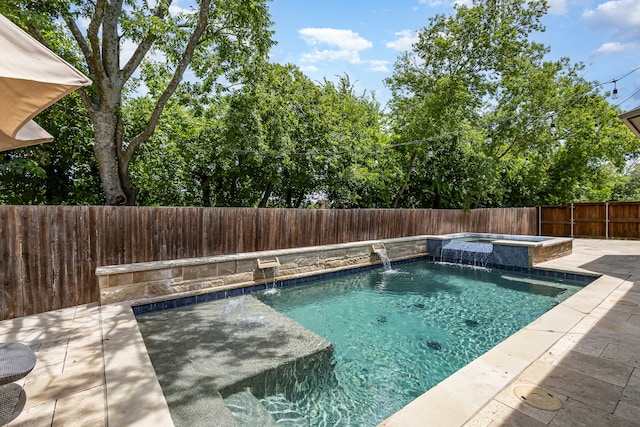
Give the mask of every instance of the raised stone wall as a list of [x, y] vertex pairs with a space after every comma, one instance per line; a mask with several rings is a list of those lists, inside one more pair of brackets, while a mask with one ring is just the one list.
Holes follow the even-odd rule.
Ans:
[[565, 240], [555, 245], [544, 245], [534, 248], [532, 255], [532, 263], [535, 264], [566, 256], [572, 254], [573, 244], [573, 239], [563, 239]]
[[[97, 267], [96, 272], [99, 282], [101, 304], [106, 304], [127, 301], [141, 302], [193, 295], [269, 283], [275, 280], [286, 280], [350, 268], [382, 263], [379, 257], [372, 249], [372, 245], [383, 243], [391, 261], [413, 258], [427, 255], [426, 236], [415, 236], [405, 238], [347, 243], [342, 244], [208, 257]], [[259, 269], [258, 260], [272, 262], [278, 257], [279, 266]]]

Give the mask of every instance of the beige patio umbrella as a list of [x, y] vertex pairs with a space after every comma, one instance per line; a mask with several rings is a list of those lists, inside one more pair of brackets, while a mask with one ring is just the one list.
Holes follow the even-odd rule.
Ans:
[[52, 141], [53, 137], [31, 119], [39, 113], [69, 93], [81, 87], [90, 85], [91, 81], [85, 76], [6, 18], [0, 14], [0, 151]]

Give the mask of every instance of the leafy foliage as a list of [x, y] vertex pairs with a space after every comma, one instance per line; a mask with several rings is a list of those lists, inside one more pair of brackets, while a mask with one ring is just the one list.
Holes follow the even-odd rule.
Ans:
[[141, 199], [146, 203], [158, 203], [150, 194], [162, 194], [174, 203], [214, 206], [296, 207], [317, 205], [328, 206], [368, 206], [372, 203], [384, 203], [380, 198], [384, 191], [374, 192], [372, 185], [384, 168], [375, 168], [376, 150], [384, 150], [384, 135], [380, 128], [380, 115], [378, 103], [367, 95], [357, 96], [346, 75], [336, 84], [326, 81], [321, 84], [312, 83], [297, 67], [291, 65], [263, 64], [261, 70], [255, 72], [252, 82], [239, 88], [224, 96], [208, 97], [202, 93], [203, 85], [177, 94], [177, 102], [167, 106], [167, 120], [161, 121], [149, 147], [159, 147], [172, 153], [169, 158], [154, 155], [154, 149], [141, 154], [141, 162], [136, 162], [132, 172], [141, 187]]
[[36, 120], [54, 136], [54, 142], [38, 146], [32, 146], [6, 152], [0, 154], [0, 204], [48, 204], [52, 205], [75, 204], [99, 204], [103, 203], [97, 164], [92, 151], [93, 137], [89, 120], [77, 96], [71, 94], [38, 116]]
[[[193, 10], [183, 10], [178, 7], [171, 8], [171, 1], [112, 1], [46, 0], [39, 2], [18, 0], [0, 6], [0, 10], [17, 20], [38, 39], [60, 52], [70, 46], [76, 60], [81, 57], [83, 62], [73, 61], [90, 75], [94, 83], [88, 90], [81, 89], [79, 93], [93, 125], [95, 142], [94, 149], [99, 168], [105, 200], [110, 204], [135, 204], [138, 190], [130, 181], [129, 166], [137, 149], [151, 137], [167, 103], [179, 86], [188, 68], [208, 86], [219, 85], [222, 79], [236, 84], [242, 79], [245, 67], [263, 60], [272, 44], [269, 15], [265, 0], [202, 0], [193, 4]], [[139, 113], [146, 112], [145, 116], [138, 116], [136, 124], [126, 123], [123, 111], [136, 98], [144, 98], [151, 106], [149, 110], [137, 109]], [[67, 31], [63, 34], [52, 22], [64, 22]], [[123, 53], [122, 46], [133, 46], [128, 58]], [[56, 37], [49, 37], [52, 29]]]
[[[192, 10], [169, 9], [170, 2], [83, 2], [73, 0], [19, 1], [0, 4], [0, 10], [93, 77], [95, 85], [58, 103], [36, 119], [56, 138], [56, 143], [3, 153], [0, 158], [0, 203], [139, 203], [147, 205], [363, 208], [371, 207], [454, 208], [529, 206], [577, 201], [631, 200], [640, 197], [638, 168], [634, 162], [640, 153], [640, 142], [618, 119], [619, 112], [598, 91], [599, 85], [579, 77], [584, 67], [567, 59], [545, 61], [549, 48], [530, 40], [531, 33], [544, 30], [539, 21], [548, 9], [543, 0], [475, 0], [471, 6], [456, 6], [455, 15], [437, 15], [428, 21], [412, 51], [398, 56], [392, 76], [386, 82], [393, 93], [389, 111], [383, 112], [371, 93], [357, 94], [347, 74], [334, 81], [312, 82], [297, 66], [267, 63], [265, 59], [272, 42], [266, 0], [205, 0]], [[134, 46], [128, 59], [119, 46]], [[84, 35], [79, 22], [90, 22]]]
[[[392, 91], [391, 114], [396, 140], [407, 143], [397, 149], [406, 170], [403, 185], [396, 194], [394, 206], [450, 207], [515, 206], [562, 203], [589, 197], [588, 189], [602, 185], [604, 180], [592, 179], [623, 168], [626, 158], [638, 155], [639, 143], [617, 118], [617, 112], [594, 89], [595, 85], [577, 77], [583, 65], [571, 65], [566, 58], [553, 62], [543, 60], [549, 48], [529, 40], [531, 32], [543, 30], [540, 20], [547, 10], [546, 2], [522, 0], [476, 0], [471, 7], [457, 6], [455, 16], [436, 15], [421, 32], [413, 50], [401, 56], [396, 63], [394, 75], [386, 81]], [[552, 123], [558, 135], [552, 133]]]

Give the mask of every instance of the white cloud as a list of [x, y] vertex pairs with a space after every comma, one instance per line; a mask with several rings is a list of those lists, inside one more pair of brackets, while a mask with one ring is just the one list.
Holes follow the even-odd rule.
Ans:
[[133, 55], [137, 47], [137, 43], [135, 43], [129, 39], [120, 39], [120, 65], [122, 68]]
[[170, 15], [175, 17], [179, 14], [188, 15], [192, 15], [194, 14], [198, 11], [192, 7], [187, 9], [173, 4], [169, 6], [169, 11]]
[[441, 5], [445, 2], [442, 0], [420, 0], [419, 3], [422, 4], [427, 4], [431, 7], [436, 7]]
[[312, 52], [303, 54], [301, 58], [302, 62], [307, 62], [314, 63], [326, 61], [346, 61], [353, 64], [361, 63], [359, 52], [373, 46], [371, 42], [363, 38], [353, 31], [328, 28], [305, 28], [298, 31], [307, 44], [311, 46], [327, 45], [338, 49], [327, 49], [321, 50], [316, 48]]
[[91, 21], [91, 19], [87, 17], [83, 17], [82, 16], [78, 17], [77, 21], [80, 28], [81, 29], [86, 31]]
[[473, 7], [473, 1], [471, 0], [458, 0], [454, 1], [454, 6], [465, 6], [470, 8]]
[[637, 51], [640, 44], [640, 2], [637, 0], [610, 0], [600, 4], [594, 9], [587, 10], [583, 13], [582, 18], [587, 25], [593, 30], [601, 30], [608, 31], [612, 33], [611, 41], [603, 44], [599, 48], [592, 52], [592, 55], [601, 55], [624, 51]]
[[630, 51], [635, 51], [640, 49], [640, 43], [627, 43], [613, 42], [609, 42], [603, 44], [597, 49], [590, 54], [596, 56], [604, 55], [613, 53], [617, 52]]
[[317, 49], [309, 53], [302, 54], [301, 59], [304, 62], [315, 63], [327, 61], [330, 62], [341, 61], [345, 61], [353, 64], [357, 64], [362, 62], [357, 51], [341, 50], [317, 50]]
[[547, 0], [549, 7], [549, 13], [553, 15], [565, 15], [569, 12], [569, 8], [567, 2], [567, 0]]
[[390, 70], [388, 66], [389, 65], [389, 61], [383, 60], [373, 60], [369, 61], [370, 66], [367, 71], [380, 72], [389, 72]]
[[325, 44], [337, 47], [342, 50], [360, 51], [361, 50], [372, 47], [372, 43], [350, 30], [344, 30], [329, 28], [305, 28], [298, 31], [301, 36], [309, 45], [313, 46], [321, 44]]
[[314, 73], [318, 71], [318, 68], [312, 65], [305, 65], [300, 67], [300, 70], [304, 72]]
[[394, 34], [399, 37], [396, 40], [384, 43], [386, 47], [399, 51], [408, 51], [412, 49], [413, 44], [418, 41], [418, 36], [416, 32], [409, 30], [403, 30]]
[[640, 2], [637, 0], [611, 0], [598, 5], [594, 10], [586, 10], [582, 16], [587, 25], [594, 29], [611, 29], [616, 30], [621, 37], [623, 32], [629, 31], [636, 36], [638, 36], [638, 28], [640, 28]]

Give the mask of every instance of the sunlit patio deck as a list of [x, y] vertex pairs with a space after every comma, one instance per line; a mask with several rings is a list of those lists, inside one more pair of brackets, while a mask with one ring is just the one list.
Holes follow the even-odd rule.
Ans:
[[[558, 425], [637, 425], [640, 413], [640, 241], [575, 240], [572, 255], [544, 263], [537, 267], [603, 274], [601, 278], [515, 335], [481, 358], [464, 368], [387, 420], [385, 426], [421, 426]], [[0, 342], [18, 341], [27, 344], [37, 353], [36, 369], [17, 383], [24, 387], [27, 398], [22, 411], [8, 426], [108, 425], [115, 426], [172, 426], [171, 418], [132, 312], [126, 304], [102, 306], [95, 305], [82, 306], [0, 322]], [[513, 391], [513, 386], [522, 384], [537, 385], [560, 397], [562, 408], [554, 411], [537, 409], [522, 402]]]

